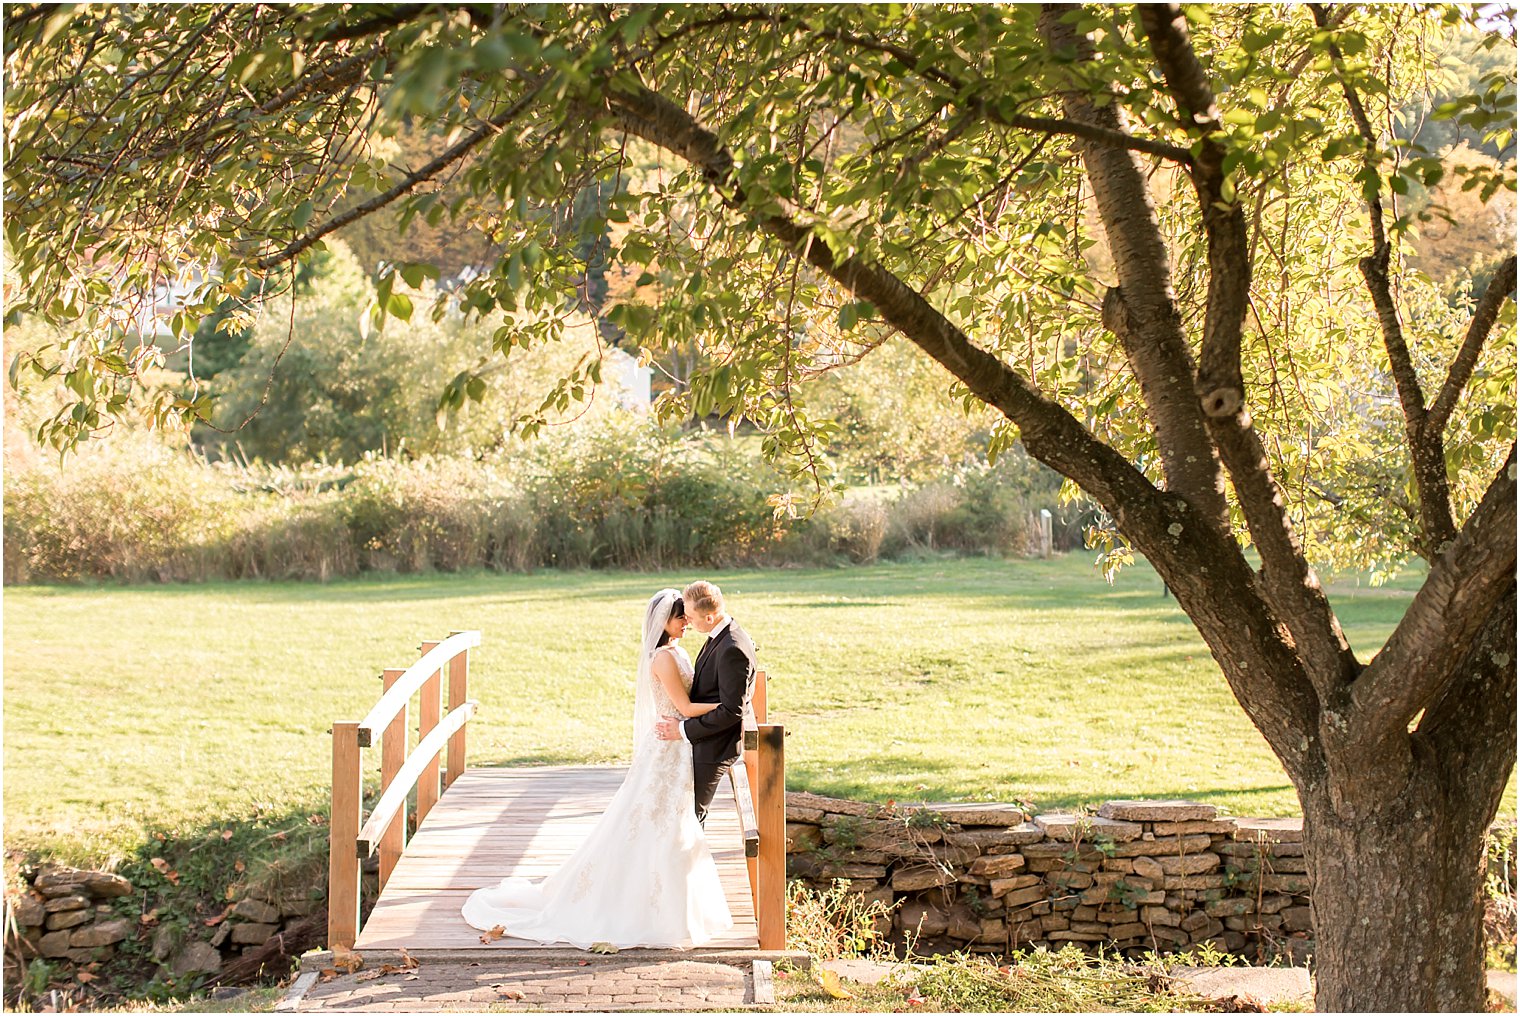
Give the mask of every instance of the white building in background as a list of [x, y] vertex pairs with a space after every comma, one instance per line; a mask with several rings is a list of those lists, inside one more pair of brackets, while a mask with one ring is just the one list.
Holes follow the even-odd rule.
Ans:
[[641, 366], [636, 358], [616, 347], [609, 346], [605, 349], [603, 378], [609, 383], [619, 408], [630, 411], [643, 411], [649, 408], [651, 401], [651, 382], [653, 370], [651, 366]]

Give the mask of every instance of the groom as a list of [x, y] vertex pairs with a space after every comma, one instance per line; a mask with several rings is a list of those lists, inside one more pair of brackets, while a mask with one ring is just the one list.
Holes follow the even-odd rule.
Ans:
[[733, 764], [740, 759], [744, 717], [749, 711], [756, 671], [755, 650], [752, 640], [727, 614], [721, 590], [711, 582], [695, 581], [683, 591], [684, 612], [691, 624], [709, 636], [694, 665], [694, 677], [689, 696], [693, 703], [717, 703], [716, 710], [679, 722], [666, 718], [657, 723], [658, 736], [665, 741], [685, 740], [692, 748], [696, 816], [704, 822], [717, 786]]

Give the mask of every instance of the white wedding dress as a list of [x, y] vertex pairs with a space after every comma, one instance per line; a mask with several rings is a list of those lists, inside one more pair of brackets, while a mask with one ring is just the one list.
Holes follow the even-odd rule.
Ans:
[[[587, 838], [557, 870], [539, 882], [509, 876], [495, 886], [474, 891], [461, 910], [466, 923], [484, 931], [500, 925], [507, 935], [546, 944], [563, 942], [585, 949], [602, 942], [621, 948], [640, 947], [687, 948], [700, 945], [733, 926], [723, 887], [701, 825], [695, 817], [691, 747], [683, 741], [662, 741], [655, 735], [653, 715], [682, 718], [646, 663], [639, 667], [633, 760], [624, 781]], [[667, 646], [654, 651], [673, 654], [688, 692], [694, 676], [691, 659], [679, 646]]]

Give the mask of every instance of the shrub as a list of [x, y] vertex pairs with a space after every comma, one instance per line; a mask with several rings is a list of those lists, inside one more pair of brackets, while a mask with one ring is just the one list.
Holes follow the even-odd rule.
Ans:
[[353, 546], [365, 570], [423, 572], [434, 570], [455, 571], [472, 567], [500, 567], [503, 559], [514, 562], [529, 558], [521, 525], [521, 512], [513, 510], [521, 494], [496, 468], [466, 459], [452, 458], [423, 459], [412, 462], [369, 458], [356, 467], [354, 481], [342, 490], [343, 517]]
[[99, 447], [59, 468], [56, 464], [39, 465], [8, 479], [5, 507], [6, 581], [25, 581], [27, 577], [68, 581], [111, 579], [123, 581], [198, 581], [225, 575], [223, 546], [233, 530], [237, 495], [220, 474], [182, 452], [141, 436], [125, 436], [107, 449]]
[[881, 501], [869, 498], [846, 496], [835, 509], [827, 514], [822, 520], [827, 533], [829, 549], [842, 553], [855, 563], [870, 563], [879, 559], [890, 522], [890, 515], [887, 507]]
[[362, 571], [421, 572], [485, 568], [516, 572], [539, 567], [617, 567], [647, 569], [856, 562], [936, 550], [998, 554], [1026, 553], [1032, 509], [1040, 495], [1014, 470], [974, 468], [892, 499], [853, 494], [809, 517], [778, 521], [767, 499], [783, 483], [752, 449], [623, 415], [481, 457], [431, 456], [407, 460], [366, 456], [350, 468], [319, 463], [288, 466], [206, 461], [147, 434], [126, 434], [58, 466], [37, 466], [12, 475], [5, 508], [6, 581], [191, 581], [244, 578], [325, 580]]
[[804, 950], [817, 961], [869, 955], [880, 950], [884, 946], [883, 932], [889, 928], [894, 907], [879, 901], [867, 901], [862, 893], [849, 891], [849, 882], [840, 878], [827, 889], [815, 890], [802, 881], [788, 881], [787, 918], [788, 948]]

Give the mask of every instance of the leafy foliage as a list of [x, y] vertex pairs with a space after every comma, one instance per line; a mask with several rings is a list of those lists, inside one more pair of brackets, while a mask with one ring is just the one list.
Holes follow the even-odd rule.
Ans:
[[[796, 10], [631, 8], [606, 21], [594, 8], [413, 11], [364, 22], [331, 7], [187, 7], [164, 12], [70, 9], [31, 14], [7, 39], [12, 142], [9, 237], [23, 286], [10, 312], [72, 324], [80, 339], [21, 358], [76, 393], [42, 435], [65, 448], [141, 401], [154, 420], [208, 418], [204, 394], [143, 392], [139, 375], [163, 354], [132, 326], [137, 305], [169, 275], [197, 270], [190, 297], [167, 323], [181, 337], [221, 314], [254, 286], [275, 302], [290, 266], [320, 250], [331, 226], [356, 229], [369, 202], [399, 228], [466, 231], [486, 271], [459, 286], [454, 306], [469, 320], [507, 313], [490, 340], [501, 353], [561, 337], [572, 309], [603, 298], [609, 264], [618, 266], [605, 311], [635, 347], [700, 350], [708, 361], [667, 392], [665, 413], [746, 416], [767, 431], [767, 448], [822, 484], [832, 481], [831, 438], [895, 447], [905, 420], [917, 422], [919, 461], [886, 460], [867, 468], [911, 475], [962, 450], [938, 410], [889, 401], [910, 387], [873, 385], [884, 400], [875, 420], [832, 420], [837, 400], [804, 400], [802, 380], [880, 345], [889, 334], [874, 312], [742, 222], [772, 206], [798, 210], [836, 254], [867, 256], [923, 290], [980, 344], [1018, 365], [1104, 438], [1150, 470], [1159, 464], [1134, 380], [1097, 319], [1112, 266], [1069, 138], [1006, 126], [1047, 107], [1052, 86], [1071, 77], [1085, 90], [1124, 80], [1126, 115], [1162, 138], [1173, 128], [1163, 95], [1152, 88], [1128, 12], [1086, 12], [1073, 27], [1116, 40], [1077, 72], [1038, 37], [1034, 9]], [[1512, 168], [1450, 169], [1436, 150], [1395, 138], [1369, 160], [1339, 97], [1329, 38], [1307, 17], [1193, 8], [1194, 41], [1225, 90], [1226, 189], [1250, 210], [1258, 262], [1245, 353], [1255, 415], [1310, 551], [1325, 564], [1394, 564], [1412, 549], [1408, 495], [1373, 317], [1356, 312], [1361, 211], [1345, 198], [1381, 183], [1425, 189], [1454, 173], [1484, 201], [1515, 186]], [[736, 155], [737, 216], [692, 167], [662, 158], [588, 107], [636, 74], [665, 91], [704, 94], [704, 117]], [[1411, 14], [1355, 12], [1333, 37], [1354, 83], [1391, 112], [1422, 87], [1423, 53], [1472, 43], [1474, 30], [1454, 9], [1412, 31]], [[1511, 352], [1502, 340], [1486, 353], [1470, 417], [1453, 428], [1452, 464], [1460, 501], [1471, 503], [1510, 437]], [[394, 429], [396, 412], [343, 379], [349, 361], [378, 377], [407, 354], [404, 342], [362, 361], [324, 354], [338, 336], [304, 328], [289, 373], [329, 377], [306, 426], [320, 434], [359, 397], [370, 433]], [[1206, 262], [1196, 208], [1164, 165], [1156, 179], [1187, 314], [1201, 314]], [[1501, 61], [1482, 91], [1439, 102], [1426, 118], [1502, 135], [1514, 104]], [[377, 265], [376, 317], [412, 318], [408, 290], [454, 253]], [[508, 420], [531, 432], [591, 392], [596, 359], [566, 369], [543, 407], [521, 409]], [[250, 406], [251, 376], [271, 363], [269, 314], [244, 379], [229, 388], [228, 408]], [[485, 396], [478, 366], [442, 386], [450, 409]], [[1447, 362], [1458, 337], [1442, 317], [1430, 320], [1429, 362]], [[315, 438], [325, 455], [353, 457], [343, 439]], [[79, 68], [67, 82], [34, 72], [45, 64]], [[725, 52], [723, 71], [704, 60], [708, 45]], [[954, 81], [977, 81], [974, 101], [954, 89]]]

